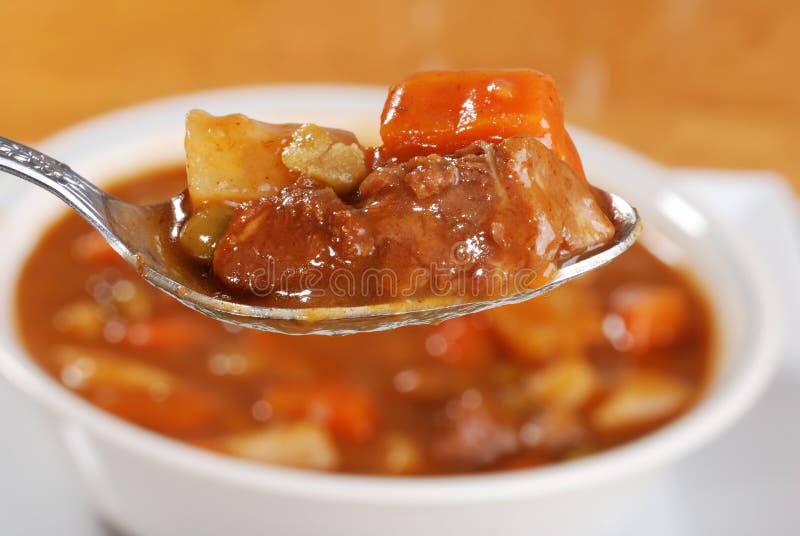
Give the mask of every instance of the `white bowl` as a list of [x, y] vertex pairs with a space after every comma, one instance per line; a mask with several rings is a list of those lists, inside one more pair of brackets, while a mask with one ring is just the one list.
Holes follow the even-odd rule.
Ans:
[[[572, 129], [591, 181], [632, 201], [641, 211], [647, 229], [643, 239], [666, 261], [689, 270], [705, 290], [712, 307], [717, 329], [717, 371], [707, 395], [696, 407], [675, 422], [639, 440], [587, 458], [538, 469], [472, 476], [424, 478], [392, 478], [334, 475], [259, 465], [212, 454], [165, 438], [129, 424], [91, 406], [44, 374], [25, 354], [12, 320], [0, 326], [0, 372], [50, 412], [53, 424], [81, 472], [99, 515], [126, 532], [145, 535], [366, 534], [485, 534], [498, 529], [504, 534], [599, 534], [612, 528], [632, 509], [656, 473], [732, 424], [752, 403], [773, 370], [780, 341], [777, 294], [759, 262], [718, 222], [713, 221], [665, 184], [661, 167], [596, 136]], [[122, 176], [182, 161], [183, 115], [194, 106], [216, 113], [242, 112], [274, 122], [311, 121], [348, 128], [375, 138], [385, 89], [348, 86], [271, 86], [233, 89], [187, 95], [130, 108], [85, 122], [38, 145], [102, 186]], [[5, 262], [0, 265], [0, 315], [14, 319], [15, 286], [24, 260], [45, 228], [64, 212], [63, 205], [38, 189], [16, 204], [0, 226]]]

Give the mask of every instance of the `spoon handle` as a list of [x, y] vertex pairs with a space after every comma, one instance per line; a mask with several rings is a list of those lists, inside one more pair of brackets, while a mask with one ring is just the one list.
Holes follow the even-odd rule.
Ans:
[[106, 206], [109, 196], [75, 172], [70, 167], [47, 155], [25, 145], [0, 136], [0, 170], [14, 175], [38, 186], [55, 195], [77, 211], [96, 227], [107, 227], [107, 215]]

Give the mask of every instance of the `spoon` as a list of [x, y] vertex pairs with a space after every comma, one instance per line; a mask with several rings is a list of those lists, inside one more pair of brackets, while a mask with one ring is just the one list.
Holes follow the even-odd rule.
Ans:
[[164, 227], [171, 214], [180, 209], [182, 197], [178, 195], [162, 203], [150, 205], [136, 205], [125, 202], [96, 187], [66, 165], [36, 150], [0, 136], [0, 169], [30, 182], [55, 195], [75, 210], [102, 234], [104, 238], [145, 280], [174, 297], [187, 306], [216, 319], [246, 327], [290, 334], [306, 334], [313, 333], [335, 335], [391, 329], [407, 325], [439, 322], [455, 317], [534, 298], [609, 262], [629, 248], [641, 233], [641, 222], [636, 210], [619, 196], [595, 188], [595, 194], [614, 224], [616, 232], [611, 245], [583, 256], [560, 267], [552, 279], [540, 287], [481, 301], [462, 301], [449, 297], [402, 301], [374, 305], [343, 307], [277, 308], [240, 304], [222, 296], [209, 295], [169, 260]]

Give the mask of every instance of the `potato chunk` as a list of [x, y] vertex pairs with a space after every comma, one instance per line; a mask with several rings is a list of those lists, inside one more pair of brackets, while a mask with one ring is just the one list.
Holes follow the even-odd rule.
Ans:
[[98, 387], [117, 388], [134, 390], [166, 392], [175, 388], [178, 382], [171, 373], [156, 367], [118, 356], [109, 352], [87, 349], [70, 346], [63, 346], [56, 349], [53, 360], [61, 366], [60, 379], [67, 387], [78, 390]]
[[185, 146], [187, 161], [187, 174], [189, 194], [196, 206], [211, 202], [229, 201], [242, 202], [267, 196], [293, 180], [292, 175], [281, 161], [280, 152], [298, 125], [294, 124], [273, 125], [256, 121], [240, 114], [216, 117], [200, 110], [192, 110], [187, 114]]
[[230, 436], [221, 439], [221, 450], [235, 456], [261, 462], [318, 470], [334, 470], [339, 462], [339, 454], [331, 437], [321, 426], [308, 422], [299, 422]]
[[[293, 181], [303, 172], [340, 190], [357, 176], [362, 179], [366, 172], [363, 152], [352, 133], [336, 129], [329, 129], [311, 125], [263, 123], [238, 114], [217, 117], [200, 110], [192, 110], [187, 114], [185, 143], [189, 195], [196, 207], [225, 201], [238, 203], [267, 197]], [[309, 129], [314, 134], [310, 139], [316, 152], [312, 158], [305, 141], [297, 142], [293, 134], [299, 129], [304, 140]], [[290, 151], [291, 171], [284, 162], [282, 152], [291, 142], [298, 146]]]
[[97, 339], [102, 333], [105, 317], [103, 310], [95, 301], [88, 300], [80, 300], [67, 305], [57, 311], [53, 319], [53, 323], [56, 329], [60, 332], [86, 340]]
[[602, 322], [602, 303], [586, 288], [586, 283], [579, 280], [559, 288], [555, 291], [539, 298], [516, 304], [490, 310], [486, 315], [492, 320], [492, 328], [511, 355], [522, 361], [536, 363], [571, 355], [581, 355], [588, 347], [603, 341]]
[[286, 167], [326, 184], [339, 194], [349, 193], [357, 188], [361, 181], [367, 174], [364, 151], [356, 142], [348, 144], [337, 141], [327, 130], [312, 124], [304, 124], [292, 134], [292, 140], [282, 152], [282, 161]]
[[594, 393], [599, 382], [593, 369], [586, 359], [579, 357], [571, 357], [557, 360], [545, 368], [530, 375], [526, 382], [526, 386], [532, 399], [543, 406], [548, 407], [573, 409], [584, 405]]
[[391, 474], [410, 474], [419, 469], [422, 464], [423, 455], [418, 445], [409, 437], [401, 433], [391, 433], [384, 439], [383, 450], [383, 467], [385, 471]]
[[535, 448], [558, 453], [567, 450], [571, 450], [580, 445], [586, 439], [588, 432], [578, 413], [561, 408], [553, 407], [540, 412], [537, 416], [523, 425], [520, 430], [520, 439], [527, 448]]
[[691, 395], [691, 389], [682, 381], [656, 372], [639, 372], [628, 377], [593, 413], [591, 417], [592, 424], [601, 431], [623, 430], [627, 427], [646, 425], [673, 415], [686, 406]]
[[65, 386], [76, 391], [96, 405], [124, 419], [153, 430], [174, 436], [191, 435], [209, 431], [217, 427], [222, 419], [222, 402], [217, 394], [185, 383], [179, 378], [167, 370], [140, 362], [133, 358], [99, 349], [67, 346], [54, 348], [53, 360], [60, 365], [59, 377]]

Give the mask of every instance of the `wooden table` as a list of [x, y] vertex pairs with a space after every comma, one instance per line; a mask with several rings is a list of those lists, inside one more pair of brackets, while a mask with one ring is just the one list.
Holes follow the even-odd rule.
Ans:
[[31, 141], [99, 112], [147, 99], [200, 88], [278, 81], [319, 81], [389, 83], [416, 69], [531, 66], [555, 75], [566, 101], [568, 120], [620, 141], [668, 164], [777, 169], [800, 190], [800, 2], [729, 0], [623, 0], [599, 9], [600, 2], [540, 1], [487, 2], [478, 0], [349, 1], [204, 1], [36, 0], [0, 3], [0, 46], [3, 72], [0, 81], [0, 134]]

